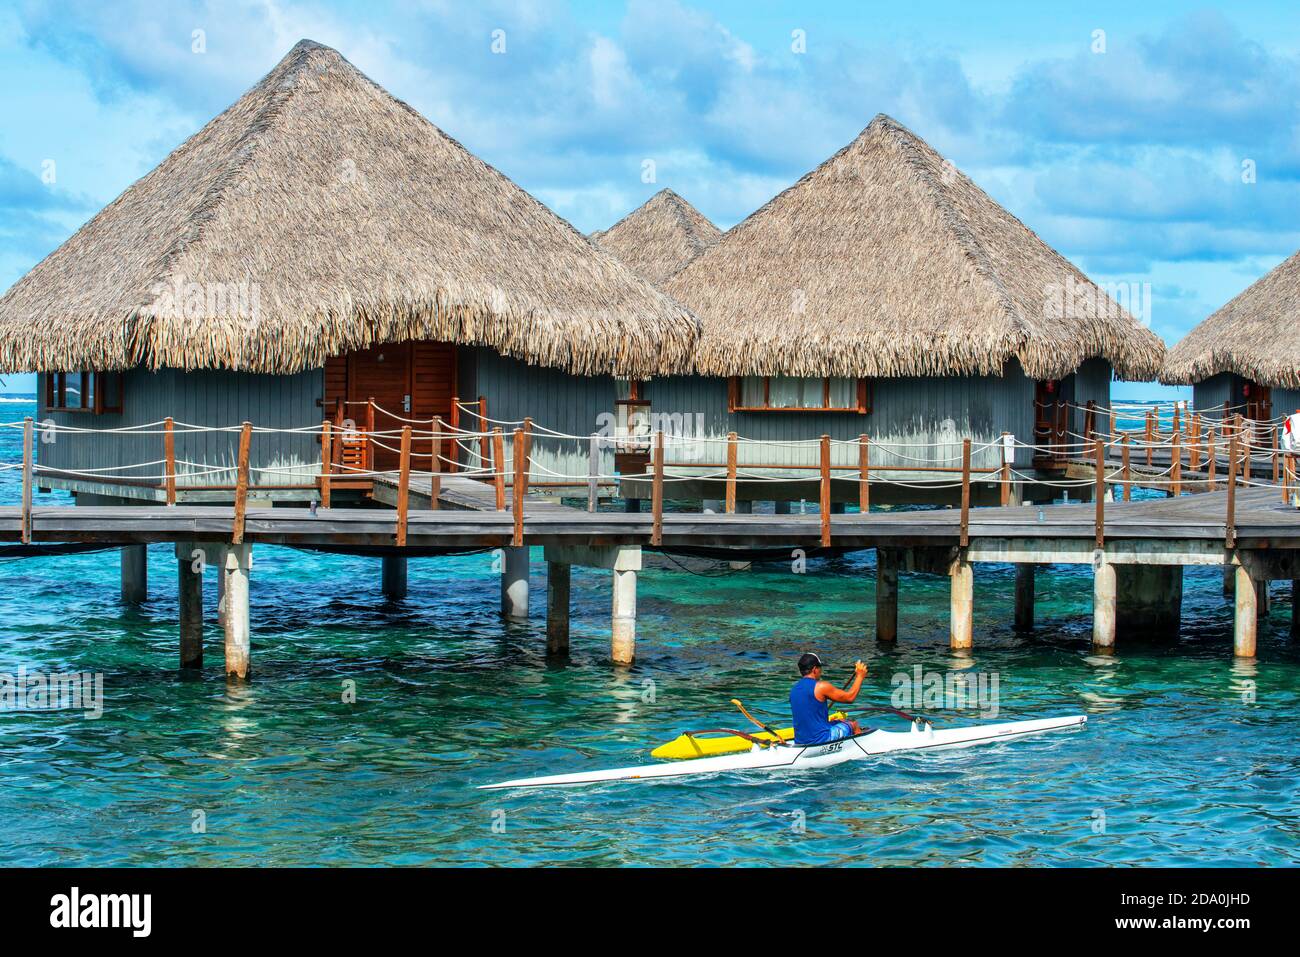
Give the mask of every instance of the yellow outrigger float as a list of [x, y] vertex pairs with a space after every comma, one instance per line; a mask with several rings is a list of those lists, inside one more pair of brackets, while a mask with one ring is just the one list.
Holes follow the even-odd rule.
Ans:
[[[774, 729], [754, 718], [737, 698], [731, 701], [747, 718], [765, 730], [755, 734], [741, 734], [729, 729], [716, 729], [684, 733], [675, 739], [651, 751], [652, 757], [665, 760], [684, 760], [750, 751], [757, 742], [771, 743], [793, 741], [794, 728]], [[829, 715], [830, 720], [848, 720], [844, 712], [835, 712]]]

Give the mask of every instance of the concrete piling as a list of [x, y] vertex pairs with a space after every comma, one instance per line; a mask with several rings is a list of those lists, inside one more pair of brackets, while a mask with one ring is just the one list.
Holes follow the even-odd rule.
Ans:
[[176, 553], [178, 573], [179, 633], [180, 663], [181, 668], [201, 668], [203, 660], [203, 579], [201, 570], [196, 570], [190, 546], [183, 544], [177, 546]]
[[1036, 572], [1036, 565], [1031, 563], [1018, 563], [1015, 567], [1015, 600], [1014, 623], [1017, 630], [1028, 631], [1034, 628], [1034, 615]]
[[252, 545], [247, 543], [226, 545], [222, 572], [225, 585], [225, 609], [224, 624], [225, 646], [225, 668], [227, 676], [244, 679], [248, 676], [250, 653], [249, 585], [252, 560]]
[[547, 615], [546, 624], [547, 642], [546, 651], [549, 656], [563, 656], [569, 653], [571, 571], [570, 564], [554, 561], [547, 561]]
[[127, 604], [142, 604], [148, 600], [147, 575], [147, 546], [143, 544], [123, 546], [120, 550], [120, 576], [121, 600]]
[[966, 558], [965, 554], [961, 552], [953, 561], [949, 572], [951, 583], [950, 612], [951, 617], [950, 648], [955, 651], [969, 650], [973, 645], [973, 566]]
[[876, 637], [878, 641], [893, 642], [897, 640], [898, 600], [898, 557], [893, 551], [886, 549], [877, 549], [876, 583]]
[[1114, 654], [1117, 619], [1117, 585], [1116, 566], [1106, 561], [1103, 555], [1098, 554], [1094, 560], [1093, 651], [1099, 654]]
[[507, 619], [518, 620], [527, 620], [529, 612], [529, 551], [527, 546], [512, 546], [503, 548], [503, 564], [501, 582], [501, 605], [502, 613]]
[[408, 558], [401, 556], [384, 556], [381, 560], [381, 584], [383, 596], [391, 600], [400, 600], [406, 597], [408, 592]]

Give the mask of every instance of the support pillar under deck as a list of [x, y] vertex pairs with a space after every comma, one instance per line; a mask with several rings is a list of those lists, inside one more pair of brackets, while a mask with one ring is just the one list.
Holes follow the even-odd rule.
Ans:
[[1093, 651], [1099, 654], [1113, 654], [1115, 645], [1117, 614], [1117, 591], [1116, 566], [1105, 561], [1104, 556], [1099, 554], [1094, 561]]
[[201, 668], [203, 660], [203, 580], [201, 570], [195, 570], [195, 561], [187, 554], [188, 550], [177, 548], [179, 623], [180, 664], [181, 668]]
[[1015, 567], [1015, 600], [1014, 625], [1017, 630], [1026, 631], [1032, 630], [1034, 626], [1034, 616], [1036, 573], [1036, 565], [1031, 563], [1018, 563]]
[[120, 550], [120, 572], [121, 600], [127, 604], [142, 604], [148, 600], [147, 575], [147, 546], [143, 544], [123, 546]]
[[546, 623], [547, 641], [546, 652], [552, 656], [564, 656], [569, 653], [571, 574], [571, 568], [569, 564], [554, 561], [547, 561], [547, 619]]
[[950, 648], [955, 651], [964, 651], [973, 647], [973, 565], [967, 560], [964, 550], [952, 563], [949, 573], [951, 584], [950, 611], [951, 620], [950, 641]]
[[510, 546], [502, 549], [503, 555], [503, 562], [501, 584], [501, 603], [502, 613], [506, 618], [516, 620], [527, 620], [529, 612], [529, 551], [527, 546]]
[[616, 568], [613, 572], [612, 593], [612, 626], [611, 653], [613, 661], [620, 665], [630, 665], [635, 656], [636, 622], [636, 599], [637, 571], [632, 569], [625, 570]]
[[882, 642], [894, 642], [897, 638], [898, 603], [898, 555], [889, 549], [877, 549], [876, 624], [876, 639]]
[[224, 623], [225, 645], [225, 668], [227, 676], [245, 680], [249, 671], [250, 645], [249, 596], [249, 582], [252, 559], [252, 546], [248, 543], [226, 545], [222, 572], [225, 588], [225, 608]]
[[408, 558], [401, 556], [389, 556], [381, 557], [381, 579], [382, 591], [385, 597], [391, 600], [399, 600], [405, 598], [408, 592]]
[[1234, 565], [1235, 594], [1234, 623], [1234, 655], [1239, 658], [1254, 658], [1256, 654], [1258, 607], [1258, 595], [1255, 583], [1247, 567], [1243, 565]]
[[1133, 636], [1145, 639], [1177, 639], [1180, 630], [1183, 589], [1183, 568], [1174, 565], [1126, 564], [1115, 566], [1116, 576], [1117, 631], [1126, 637]]

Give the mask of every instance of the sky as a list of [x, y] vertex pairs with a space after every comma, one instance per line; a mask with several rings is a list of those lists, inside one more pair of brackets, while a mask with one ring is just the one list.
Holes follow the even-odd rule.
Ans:
[[[724, 229], [739, 221], [851, 140], [881, 111], [905, 123], [1094, 280], [1140, 291], [1151, 327], [1170, 343], [1300, 247], [1300, 20], [1291, 3], [1257, 2], [1201, 6], [1160, 2], [994, 3], [761, 2], [524, 0], [357, 2], [145, 0], [31, 2], [0, 0], [0, 288], [6, 288], [275, 65], [299, 38], [333, 46], [371, 77], [585, 232], [607, 227], [664, 187], [671, 187]], [[1123, 398], [1171, 394], [1148, 384], [1117, 387]], [[7, 391], [31, 391], [31, 376], [8, 376]]]

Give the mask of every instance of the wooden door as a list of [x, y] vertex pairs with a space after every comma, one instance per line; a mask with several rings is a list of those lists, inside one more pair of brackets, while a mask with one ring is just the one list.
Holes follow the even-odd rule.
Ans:
[[[355, 419], [358, 429], [366, 428], [368, 414], [365, 402], [374, 399], [374, 429], [376, 433], [399, 432], [407, 419], [412, 418], [411, 407], [413, 388], [412, 363], [412, 347], [410, 343], [390, 343], [348, 354], [347, 359], [347, 390], [349, 417]], [[371, 442], [371, 471], [396, 471], [400, 463], [400, 436], [394, 435], [376, 435]]]
[[1246, 386], [1246, 417], [1259, 422], [1263, 422], [1272, 418], [1271, 387], [1251, 383]]
[[1060, 380], [1035, 382], [1035, 418], [1034, 443], [1037, 447], [1034, 457], [1036, 464], [1058, 464], [1064, 462], [1068, 435], [1068, 404], [1063, 397]]

